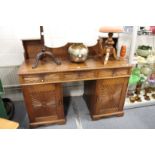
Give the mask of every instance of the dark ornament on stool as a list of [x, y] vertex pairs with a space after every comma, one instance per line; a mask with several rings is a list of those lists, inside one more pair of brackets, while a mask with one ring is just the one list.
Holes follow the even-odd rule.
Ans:
[[43, 46], [41, 51], [37, 54], [34, 64], [33, 63], [32, 68], [36, 68], [38, 65], [39, 61], [43, 59], [43, 58], [47, 56], [52, 58], [54, 62], [58, 65], [61, 65], [61, 63], [59, 59], [55, 57], [55, 56], [51, 51], [47, 51], [47, 49], [44, 42], [44, 36], [43, 32], [44, 34], [43, 27], [44, 26], [40, 26], [40, 30], [41, 40], [42, 46]]

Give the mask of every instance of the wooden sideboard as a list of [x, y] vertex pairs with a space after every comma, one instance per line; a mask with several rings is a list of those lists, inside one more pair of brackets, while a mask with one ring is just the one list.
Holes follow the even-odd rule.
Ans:
[[[74, 63], [70, 62], [67, 56], [60, 57], [62, 65], [57, 65], [48, 58], [40, 63], [36, 69], [32, 69], [32, 64], [34, 61], [33, 57], [26, 56], [28, 57], [25, 61], [21, 66], [19, 70], [19, 76], [20, 82], [23, 92], [24, 98], [28, 113], [31, 127], [36, 127], [34, 126], [56, 123], [61, 124], [65, 123], [65, 119], [63, 101], [63, 90], [62, 83], [80, 81], [84, 81], [84, 97], [89, 108], [91, 117], [95, 120], [107, 116], [113, 116], [111, 115], [122, 116], [123, 114], [123, 110], [129, 78], [131, 73], [131, 66], [125, 61], [120, 61], [110, 60], [107, 65], [104, 65], [102, 61], [93, 57], [89, 57], [85, 63]], [[30, 42], [25, 48], [29, 49], [28, 51], [32, 50]], [[35, 50], [37, 46], [38, 40], [35, 44]], [[63, 55], [67, 55], [67, 50], [66, 54]]]

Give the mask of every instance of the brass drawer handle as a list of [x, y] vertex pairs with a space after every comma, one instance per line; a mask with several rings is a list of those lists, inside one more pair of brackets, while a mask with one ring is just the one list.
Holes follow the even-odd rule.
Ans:
[[43, 79], [41, 79], [41, 82], [45, 82], [45, 80]]

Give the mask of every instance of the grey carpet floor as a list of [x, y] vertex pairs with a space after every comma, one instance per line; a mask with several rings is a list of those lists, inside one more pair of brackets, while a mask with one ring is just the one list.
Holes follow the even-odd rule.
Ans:
[[[125, 110], [125, 115], [122, 117], [112, 117], [106, 118], [96, 121], [92, 121], [90, 117], [88, 109], [84, 100], [83, 97], [72, 97], [68, 99], [65, 99], [65, 109], [66, 119], [67, 121], [65, 125], [56, 125], [44, 126], [37, 128], [40, 129], [155, 129], [155, 106], [148, 106]], [[24, 104], [23, 102], [19, 102], [15, 103], [15, 115], [13, 120], [18, 121], [20, 124], [20, 128], [23, 129], [28, 128], [28, 119]]]

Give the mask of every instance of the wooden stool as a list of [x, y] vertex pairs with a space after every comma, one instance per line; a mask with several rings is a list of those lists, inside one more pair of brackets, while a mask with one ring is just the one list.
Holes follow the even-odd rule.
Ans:
[[19, 123], [8, 120], [1, 118], [0, 119], [0, 129], [17, 129], [19, 127]]

